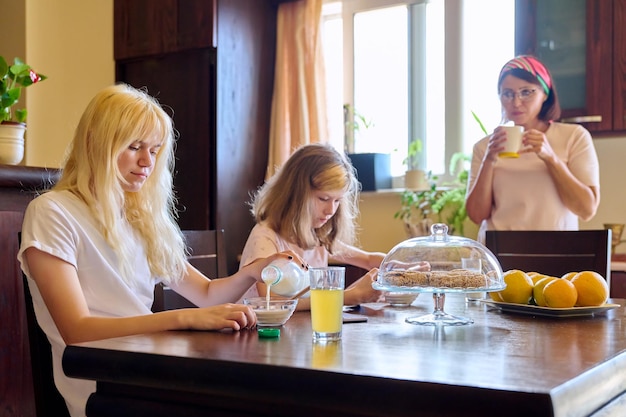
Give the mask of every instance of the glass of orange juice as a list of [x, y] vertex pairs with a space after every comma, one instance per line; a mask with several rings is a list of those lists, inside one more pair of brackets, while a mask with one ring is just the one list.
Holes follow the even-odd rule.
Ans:
[[341, 339], [343, 318], [343, 306], [345, 275], [345, 267], [334, 267], [314, 268], [309, 268], [310, 286], [310, 304], [313, 335], [314, 341], [335, 341]]

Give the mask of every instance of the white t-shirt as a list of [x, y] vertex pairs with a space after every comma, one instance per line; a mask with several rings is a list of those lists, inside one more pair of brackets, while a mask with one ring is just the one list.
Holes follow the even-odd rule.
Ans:
[[[490, 218], [483, 221], [478, 234], [478, 240], [484, 242], [485, 230], [579, 230], [578, 217], [564, 206], [558, 194], [556, 186], [550, 175], [544, 162], [535, 153], [526, 153], [517, 158], [499, 158], [494, 168], [493, 179], [493, 193], [494, 199]], [[573, 175], [585, 185], [599, 187], [599, 163], [590, 133], [580, 125], [552, 122], [545, 133], [549, 143], [558, 158], [565, 163]], [[489, 137], [485, 137], [474, 145], [469, 185], [470, 190], [476, 180], [476, 176], [488, 145]]]
[[72, 265], [76, 268], [81, 287], [90, 312], [93, 316], [108, 317], [121, 317], [150, 314], [153, 301], [153, 292], [156, 281], [151, 275], [147, 262], [143, 245], [135, 238], [131, 229], [128, 230], [128, 239], [134, 243], [133, 251], [135, 260], [133, 281], [130, 285], [126, 283], [120, 274], [117, 261], [117, 257], [100, 232], [86, 205], [75, 196], [67, 191], [50, 191], [34, 199], [26, 209], [22, 231], [21, 246], [18, 256], [22, 269], [28, 278], [28, 282], [38, 323], [46, 334], [52, 346], [53, 369], [56, 386], [65, 399], [72, 417], [85, 416], [85, 406], [89, 395], [95, 391], [95, 382], [70, 378], [66, 377], [62, 369], [61, 360], [65, 345], [46, 307], [35, 282], [31, 279], [29, 269], [23, 257], [24, 250], [33, 247], [55, 256]]

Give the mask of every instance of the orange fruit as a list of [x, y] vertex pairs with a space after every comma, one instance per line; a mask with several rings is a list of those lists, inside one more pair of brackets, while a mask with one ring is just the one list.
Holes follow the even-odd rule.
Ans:
[[509, 270], [504, 273], [503, 277], [506, 284], [506, 288], [500, 291], [499, 294], [503, 301], [509, 303], [528, 304], [532, 296], [533, 283], [530, 277], [524, 272], [520, 270]]
[[543, 290], [543, 296], [547, 307], [558, 308], [572, 308], [576, 303], [578, 295], [576, 288], [573, 283], [566, 279], [556, 279], [546, 284]]
[[488, 293], [490, 297], [493, 301], [502, 302], [503, 302], [502, 297], [501, 297], [499, 292], [493, 291]]
[[547, 306], [543, 293], [545, 286], [550, 282], [560, 278], [548, 276], [544, 276], [543, 278], [536, 282], [533, 288], [533, 296], [536, 305], [541, 306]]
[[569, 272], [565, 274], [560, 278], [566, 279], [571, 281], [571, 279], [579, 272]]
[[609, 288], [605, 279], [598, 273], [591, 271], [581, 271], [574, 276], [571, 280], [572, 284], [577, 288], [578, 296], [576, 303], [577, 306], [599, 306], [604, 304], [607, 300], [609, 296]]

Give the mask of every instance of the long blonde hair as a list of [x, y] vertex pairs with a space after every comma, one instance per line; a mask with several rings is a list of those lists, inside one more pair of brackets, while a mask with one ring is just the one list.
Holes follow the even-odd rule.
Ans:
[[[277, 172], [265, 185], [258, 190], [251, 203], [252, 213], [257, 223], [265, 221], [269, 227], [282, 237], [304, 249], [309, 249], [319, 245], [324, 246], [331, 254], [336, 252], [336, 241], [352, 244], [355, 238], [355, 221], [358, 211], [357, 201], [359, 186], [352, 166], [346, 157], [329, 145], [323, 144], [308, 144], [297, 149]], [[324, 191], [345, 191], [335, 215], [322, 227], [315, 229], [313, 225], [312, 197], [315, 190]]]
[[[124, 84], [119, 84], [102, 89], [89, 103], [80, 120], [68, 153], [61, 177], [54, 190], [68, 190], [80, 198], [89, 208], [103, 235], [120, 259], [120, 269], [127, 282], [133, 281], [132, 260], [134, 255], [129, 248], [124, 226], [126, 221], [143, 241], [151, 273], [169, 283], [181, 279], [185, 271], [186, 251], [181, 231], [178, 226], [172, 175], [174, 166], [175, 132], [172, 120], [156, 100], [145, 92]], [[139, 191], [135, 192], [125, 192], [122, 187], [123, 179], [117, 164], [118, 156], [136, 140], [156, 136], [162, 143], [155, 160], [153, 171]]]

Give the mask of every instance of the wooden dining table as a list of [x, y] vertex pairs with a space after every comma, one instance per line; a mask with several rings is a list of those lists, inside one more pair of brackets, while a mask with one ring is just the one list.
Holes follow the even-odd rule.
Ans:
[[279, 338], [260, 338], [256, 329], [237, 331], [172, 331], [138, 335], [70, 345], [64, 351], [63, 366], [66, 375], [97, 381], [97, 389], [88, 401], [87, 416], [330, 416], [466, 416], [531, 417], [626, 416], [626, 299], [612, 300], [619, 308], [579, 317], [547, 316], [503, 311], [483, 302], [466, 302], [462, 293], [446, 294], [444, 312], [470, 318], [474, 323], [460, 326], [429, 326], [409, 324], [404, 319], [433, 312], [433, 296], [423, 292], [410, 307], [398, 308], [380, 303], [363, 305], [346, 314], [358, 314], [367, 318], [366, 322], [344, 324], [341, 342], [322, 344], [312, 342], [310, 312], [296, 312], [280, 330]]

